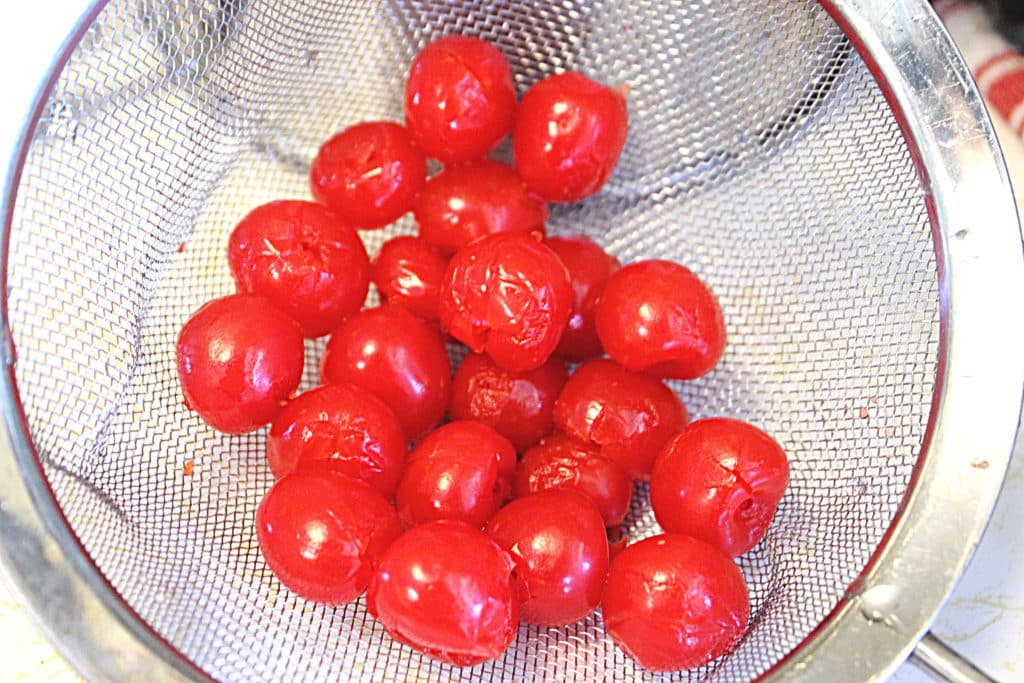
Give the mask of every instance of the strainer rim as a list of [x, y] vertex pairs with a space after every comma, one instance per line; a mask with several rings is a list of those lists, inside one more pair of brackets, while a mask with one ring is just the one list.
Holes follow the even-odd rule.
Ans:
[[986, 316], [987, 306], [972, 306], [1024, 288], [1024, 245], [1009, 175], [987, 109], [968, 66], [938, 16], [924, 0], [897, 3], [886, 0], [818, 0], [843, 31], [870, 70], [897, 119], [923, 185], [932, 228], [939, 279], [940, 315], [938, 363], [932, 406], [923, 443], [906, 494], [889, 527], [860, 575], [851, 583], [842, 599], [806, 638], [759, 679], [772, 682], [802, 680], [874, 680], [887, 678], [906, 660], [945, 603], [974, 553], [994, 508], [1021, 429], [1021, 410], [1024, 405], [1024, 361], [1012, 344], [1024, 336], [1024, 317], [1008, 315]]
[[[933, 487], [962, 475], [953, 469], [943, 477], [941, 467], [964, 460], [957, 452], [962, 443], [949, 435], [949, 426], [964, 399], [951, 403], [947, 394], [952, 381], [963, 377], [966, 352], [961, 346], [964, 326], [955, 326], [949, 312], [957, 295], [952, 285], [969, 272], [975, 231], [954, 239], [956, 225], [970, 223], [954, 202], [981, 206], [983, 215], [993, 214], [1001, 239], [987, 251], [1013, 261], [996, 288], [1004, 292], [1008, 281], [1024, 288], [1024, 261], [1009, 181], [983, 102], [952, 42], [924, 0], [896, 3], [881, 0], [819, 0], [835, 19], [869, 65], [899, 118], [931, 198], [930, 207], [940, 265], [941, 315], [940, 364], [928, 434], [903, 507], [860, 579], [818, 628], [763, 678], [770, 680], [831, 680], [838, 671], [846, 681], [891, 672], [905, 657], [940, 608], [981, 536], [1006, 470], [1018, 424], [1024, 379], [1024, 367], [1003, 341], [1001, 354], [986, 346], [976, 346], [995, 368], [1003, 404], [983, 450], [989, 467], [971, 474], [978, 497], [966, 500], [971, 522], [955, 528], [963, 547], [953, 552], [952, 565], [947, 555], [929, 554], [926, 540], [913, 544], [912, 532], [936, 517], [919, 490], [925, 483]], [[99, 622], [73, 621], [50, 603], [11, 557], [23, 541], [0, 526], [0, 562], [52, 642], [85, 675], [110, 673], [102, 645], [116, 629], [137, 647], [121, 655], [137, 658], [138, 670], [162, 680], [202, 680], [206, 675], [150, 628], [118, 595], [91, 561], [59, 509], [28, 434], [14, 373], [14, 356], [5, 297], [0, 300], [0, 351], [8, 371], [0, 373], [0, 402], [4, 406], [6, 439], [0, 439], [0, 475], [0, 494], [7, 506], [3, 513], [17, 516], [36, 542], [58, 548], [66, 562], [54, 577], [91, 602]], [[951, 124], [919, 117], [923, 93], [901, 82], [900, 68], [922, 57], [905, 51], [901, 62], [877, 60], [879, 49], [893, 48], [901, 21], [927, 35], [928, 74], [939, 85], [959, 87], [962, 107], [973, 118]], [[872, 621], [861, 616], [865, 595], [891, 577], [895, 541], [931, 562], [926, 574], [933, 579], [909, 616], [896, 607], [889, 616], [899, 622], [898, 634], [884, 619]], [[60, 51], [38, 95], [13, 158], [4, 197], [4, 220], [0, 259], [0, 277], [6, 284], [7, 248], [19, 175], [45, 102], [70, 55], [109, 0], [97, 0], [86, 11]], [[999, 200], [986, 205], [965, 195], [960, 179], [929, 174], [933, 164], [950, 158], [941, 151], [941, 133], [964, 138], [990, 157], [986, 175]], [[1021, 321], [1008, 318], [1002, 322], [1006, 338], [1021, 338]], [[979, 399], [992, 395], [990, 384], [973, 391]], [[888, 24], [879, 18], [885, 12], [893, 13]], [[1019, 238], [1008, 250], [1011, 234]]]

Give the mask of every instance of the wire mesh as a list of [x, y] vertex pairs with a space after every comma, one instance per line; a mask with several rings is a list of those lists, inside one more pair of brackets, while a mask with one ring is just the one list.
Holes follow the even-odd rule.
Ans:
[[[254, 509], [273, 479], [263, 457], [264, 432], [232, 437], [215, 433], [184, 408], [174, 367], [174, 339], [185, 318], [204, 301], [233, 291], [224, 256], [227, 234], [250, 208], [270, 199], [308, 197], [306, 170], [319, 143], [348, 124], [367, 119], [401, 119], [401, 87], [410, 59], [427, 41], [450, 32], [493, 40], [510, 59], [519, 93], [548, 72], [577, 68], [607, 83], [628, 83], [631, 132], [621, 164], [603, 193], [582, 203], [553, 207], [549, 231], [590, 234], [624, 262], [651, 257], [671, 258], [693, 268], [716, 290], [726, 315], [730, 344], [720, 368], [700, 381], [673, 384], [694, 416], [741, 416], [774, 434], [793, 459], [792, 486], [765, 541], [740, 560], [753, 600], [751, 627], [737, 650], [713, 664], [666, 680], [744, 681], [763, 673], [807, 636], [836, 603], [880, 542], [907, 488], [927, 423], [936, 367], [939, 313], [935, 255], [924, 195], [896, 121], [875, 82], [840, 30], [815, 2], [561, 0], [554, 3], [410, 0], [323, 2], [315, 0], [112, 0], [85, 34], [50, 96], [22, 174], [11, 234], [6, 292], [18, 358], [15, 374], [35, 447], [67, 520], [115, 591], [179, 652], [217, 679], [245, 681], [379, 681], [644, 680], [657, 678], [638, 669], [603, 635], [599, 614], [561, 629], [522, 626], [510, 651], [495, 663], [460, 671], [437, 663], [389, 640], [359, 602], [338, 609], [307, 604], [281, 588], [262, 561], [254, 538]], [[642, 484], [627, 522], [629, 535], [638, 539], [657, 531]], [[364, 234], [371, 255], [391, 235], [415, 231], [408, 216], [390, 229]], [[314, 384], [321, 342], [309, 342], [304, 388]]]

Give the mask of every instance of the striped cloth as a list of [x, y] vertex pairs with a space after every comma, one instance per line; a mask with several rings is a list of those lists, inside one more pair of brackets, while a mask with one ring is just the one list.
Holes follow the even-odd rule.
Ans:
[[1018, 135], [1024, 137], [1024, 54], [1005, 40], [995, 29], [989, 16], [981, 6], [971, 0], [934, 0], [933, 7], [943, 21], [971, 69], [978, 86], [986, 100], [991, 113], [1000, 115]]

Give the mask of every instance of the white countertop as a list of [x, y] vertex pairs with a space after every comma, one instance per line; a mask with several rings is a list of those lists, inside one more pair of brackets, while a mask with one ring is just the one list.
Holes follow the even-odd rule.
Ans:
[[[935, 622], [934, 632], [1001, 683], [1024, 682], [1024, 534], [1024, 456], [1017, 456], [1013, 463], [993, 520], [975, 558], [949, 602]], [[88, 0], [45, 0], [32, 3], [9, 3], [0, 26], [0, 63], [4, 64], [4, 103], [0, 108], [0, 155], [6, 164], [38, 84], [65, 37], [89, 4]], [[43, 638], [2, 583], [0, 588], [0, 681], [49, 681], [61, 683], [81, 680]], [[1001, 139], [1006, 136], [1011, 176], [1024, 181], [1024, 144], [1005, 127], [1000, 128]], [[911, 665], [904, 665], [891, 680], [901, 683], [917, 683], [930, 680]], [[1018, 202], [1024, 197], [1024, 186], [1018, 193]]]

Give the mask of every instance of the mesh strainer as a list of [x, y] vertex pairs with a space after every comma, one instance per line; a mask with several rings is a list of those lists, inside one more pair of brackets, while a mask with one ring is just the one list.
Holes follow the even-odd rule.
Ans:
[[[319, 143], [352, 121], [401, 117], [400, 93], [406, 67], [420, 46], [446, 32], [478, 35], [496, 43], [511, 60], [519, 90], [557, 69], [580, 69], [607, 83], [629, 83], [632, 127], [624, 158], [605, 191], [584, 203], [553, 208], [550, 232], [586, 232], [626, 262], [647, 256], [675, 259], [698, 271], [720, 295], [731, 343], [720, 369], [701, 381], [674, 385], [695, 417], [733, 414], [772, 432], [793, 456], [792, 486], [765, 541], [740, 561], [752, 593], [752, 625], [736, 652], [707, 667], [670, 677], [674, 680], [858, 680], [886, 674], [908, 655], [964, 566], [993, 505], [1015, 437], [1024, 380], [1020, 319], [1007, 310], [1006, 293], [1024, 290], [1024, 259], [1009, 184], [981, 103], [963, 64], [926, 5], [918, 0], [677, 0], [561, 0], [552, 3], [418, 0], [112, 0], [98, 3], [82, 23], [43, 92], [15, 163], [5, 219], [2, 391], [12, 449], [0, 462], [2, 558], [51, 634], [86, 675], [98, 679], [173, 680], [204, 676], [236, 681], [435, 680], [649, 680], [603, 636], [599, 614], [560, 630], [523, 627], [509, 652], [496, 663], [461, 671], [441, 665], [387, 639], [359, 602], [336, 610], [304, 603], [282, 589], [261, 560], [254, 539], [254, 508], [273, 479], [262, 457], [264, 433], [227, 437], [207, 428], [183, 406], [174, 369], [173, 341], [180, 325], [201, 302], [232, 291], [223, 253], [228, 230], [253, 206], [269, 199], [308, 196], [306, 170]], [[656, 531], [642, 487], [627, 523], [634, 538]], [[371, 254], [388, 236], [416, 229], [406, 218], [389, 230], [365, 235]], [[306, 386], [312, 386], [321, 342], [308, 344]]]

